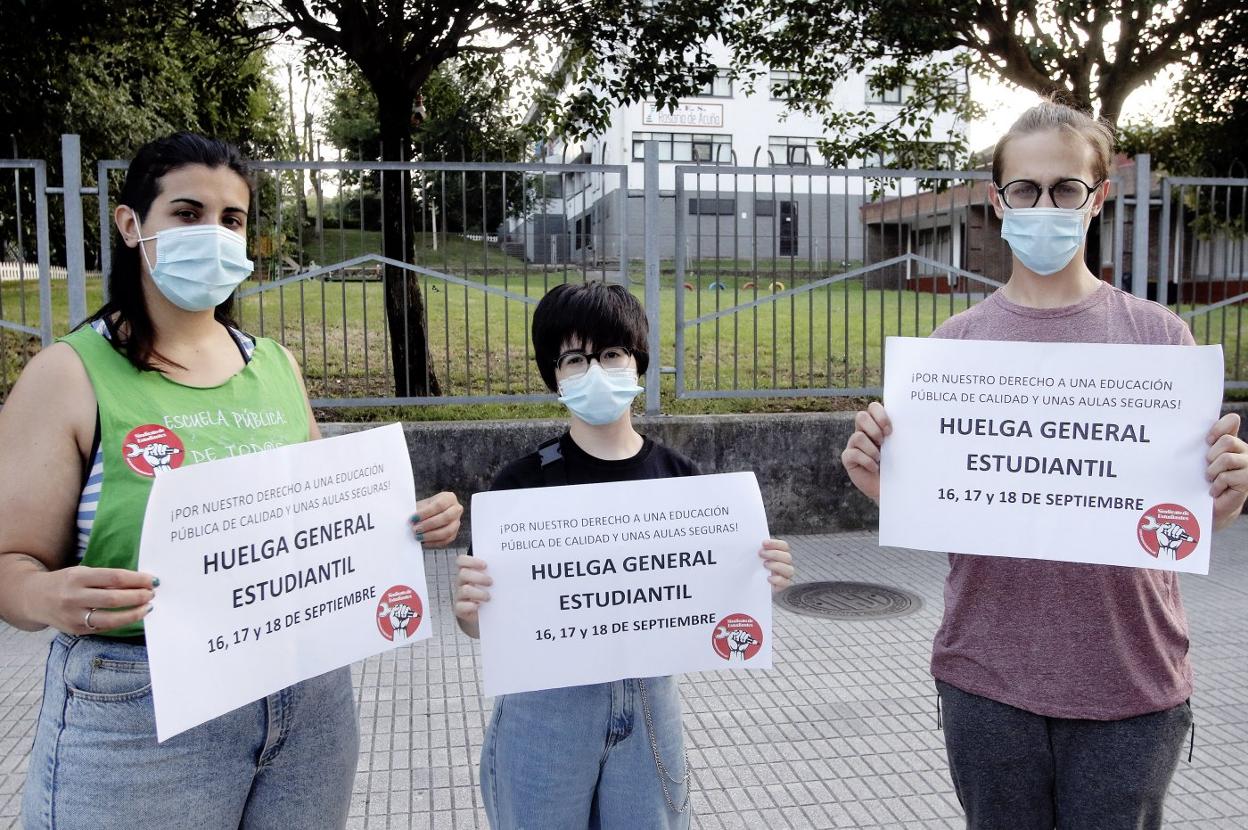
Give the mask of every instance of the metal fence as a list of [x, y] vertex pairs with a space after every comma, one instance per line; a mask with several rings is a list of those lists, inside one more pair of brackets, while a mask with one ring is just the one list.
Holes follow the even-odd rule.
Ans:
[[12, 214], [12, 237], [6, 246], [13, 259], [13, 268], [6, 269], [4, 282], [0, 286], [0, 404], [27, 361], [44, 345], [51, 342], [53, 330], [51, 271], [49, 248], [46, 163], [38, 160], [0, 160], [0, 218], [6, 213]]
[[[644, 302], [651, 328], [647, 412], [684, 399], [854, 396], [879, 394], [886, 336], [925, 336], [948, 317], [972, 305], [1006, 279], [1012, 262], [987, 196], [987, 171], [835, 169], [777, 164], [660, 163], [655, 144], [647, 143], [643, 168], [584, 158], [568, 163], [430, 161], [260, 161], [249, 226], [249, 247], [257, 269], [237, 293], [236, 316], [246, 330], [284, 343], [302, 363], [315, 407], [456, 403], [521, 403], [551, 400], [534, 363], [529, 333], [533, 306], [551, 286], [568, 281], [605, 280], [624, 284]], [[1226, 346], [1229, 387], [1248, 386], [1240, 359], [1245, 267], [1246, 179], [1163, 179], [1154, 199], [1134, 198], [1152, 190], [1146, 155], [1131, 176], [1115, 175], [1105, 208], [1089, 234], [1088, 261], [1101, 277], [1142, 296], [1153, 295], [1189, 320], [1198, 339]], [[0, 161], [0, 262], [7, 262], [0, 285], [0, 403], [28, 358], [101, 302], [110, 258], [112, 215], [126, 161], [95, 162], [96, 186], [84, 184], [76, 136], [63, 140], [63, 185], [49, 187], [44, 161]], [[49, 198], [62, 198], [63, 254], [50, 241]], [[83, 205], [94, 197], [99, 228], [86, 232]], [[60, 266], [68, 278], [52, 280]]]
[[1223, 345], [1225, 362], [1227, 388], [1248, 388], [1248, 356], [1245, 352], [1244, 310], [1248, 297], [1248, 180], [1236, 178], [1170, 178], [1161, 182], [1157, 256], [1158, 301], [1171, 307], [1187, 321], [1198, 342]]
[[[1012, 258], [999, 233], [999, 223], [988, 199], [990, 172], [786, 167], [774, 165], [749, 167], [686, 165], [675, 168], [676, 249], [689, 252], [675, 263], [675, 394], [677, 398], [743, 398], [876, 395], [882, 383], [884, 340], [891, 335], [925, 336], [948, 318], [983, 298], [1007, 279]], [[1104, 277], [1122, 283], [1123, 211], [1104, 211], [1090, 235], [1092, 256]], [[1111, 199], [1121, 190], [1121, 181], [1112, 179]]]
[[[552, 399], [534, 365], [528, 334], [532, 308], [552, 285], [571, 280], [600, 279], [627, 282], [627, 232], [624, 211], [586, 200], [563, 183], [564, 176], [592, 178], [596, 189], [617, 200], [628, 192], [626, 165], [457, 162], [259, 161], [252, 165], [258, 176], [248, 235], [257, 270], [236, 294], [235, 316], [245, 330], [280, 341], [300, 360], [314, 405], [319, 408], [419, 404], [536, 402]], [[415, 196], [398, 204], [413, 214], [400, 217], [397, 257], [386, 239], [388, 187], [408, 188]], [[395, 341], [414, 342], [419, 337], [428, 359], [396, 362]], [[124, 173], [124, 161], [100, 162], [101, 182]], [[387, 312], [387, 295], [401, 282], [401, 308]], [[101, 198], [101, 239], [105, 241], [112, 211]], [[581, 222], [580, 233], [570, 235], [552, 216]], [[313, 204], [300, 204], [299, 193], [312, 193]], [[400, 383], [415, 393], [395, 394]]]

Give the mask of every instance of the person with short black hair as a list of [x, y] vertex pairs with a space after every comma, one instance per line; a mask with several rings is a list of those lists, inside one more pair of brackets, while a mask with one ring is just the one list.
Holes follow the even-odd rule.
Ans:
[[[636, 679], [498, 696], [483, 743], [479, 778], [487, 816], [495, 829], [538, 828], [621, 830], [664, 830], [689, 827], [690, 777], [683, 744], [680, 698], [674, 677]], [[532, 335], [538, 367], [547, 386], [558, 393], [571, 414], [568, 432], [504, 467], [494, 479], [492, 490], [637, 480], [696, 475], [697, 467], [683, 455], [636, 432], [629, 407], [642, 388], [637, 381], [648, 365], [646, 316], [638, 300], [621, 286], [592, 282], [558, 285], [544, 296], [534, 313]], [[479, 637], [478, 610], [489, 598], [490, 579], [485, 561], [470, 554], [459, 556], [454, 612], [464, 633]], [[764, 540], [759, 553], [774, 591], [790, 585], [794, 571], [788, 545], [781, 540]]]

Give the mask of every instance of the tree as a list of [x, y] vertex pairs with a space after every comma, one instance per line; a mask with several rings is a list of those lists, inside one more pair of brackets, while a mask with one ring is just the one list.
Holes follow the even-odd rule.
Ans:
[[[127, 158], [144, 142], [178, 130], [195, 130], [238, 143], [249, 153], [268, 155], [281, 149], [280, 100], [255, 44], [215, 36], [178, 4], [139, 4], [122, 0], [13, 0], [0, 4], [0, 118], [5, 156], [15, 143], [20, 156], [48, 160], [52, 182], [59, 174], [61, 133], [79, 133], [88, 184], [93, 182], [93, 159]], [[12, 221], [0, 221], [0, 251], [12, 229]], [[53, 228], [50, 238], [59, 254], [64, 234]], [[87, 223], [88, 247], [95, 241], [95, 223]], [[0, 195], [0, 211], [15, 203], [7, 194]], [[12, 179], [4, 176], [0, 185], [12, 191]]]
[[1241, 7], [1227, 16], [1224, 23], [1206, 35], [1200, 52], [1192, 57], [1177, 85], [1177, 101], [1168, 124], [1139, 123], [1124, 125], [1119, 142], [1127, 152], [1148, 152], [1152, 154], [1154, 165], [1173, 175], [1200, 176], [1248, 176], [1248, 147], [1243, 139], [1248, 133], [1248, 7]]
[[[873, 89], [883, 89], [909, 82], [915, 87], [914, 106], [902, 107], [901, 125], [922, 135], [937, 113], [963, 111], [966, 92], [949, 83], [959, 69], [971, 69], [987, 77], [997, 77], [1042, 95], [1053, 95], [1117, 124], [1126, 97], [1169, 67], [1184, 64], [1198, 68], [1205, 57], [1224, 47], [1212, 38], [1242, 4], [1240, 0], [1099, 0], [1085, 4], [1063, 0], [767, 0], [739, 25], [743, 59], [802, 68], [807, 81], [793, 92], [815, 102], [826, 98], [846, 71], [871, 71]], [[851, 138], [851, 151], [873, 149], [870, 125], [863, 117], [828, 115], [829, 126]], [[903, 131], [896, 129], [884, 137], [895, 141]]]
[[[526, 133], [517, 124], [515, 77], [495, 55], [467, 63], [460, 58], [447, 62], [426, 80], [422, 94], [426, 114], [413, 134], [415, 158], [431, 161], [492, 161], [520, 159], [527, 147]], [[415, 186], [419, 201], [437, 212], [439, 228], [488, 233], [506, 216], [517, 211], [523, 197], [523, 179], [519, 176], [508, 177], [505, 194], [501, 176], [480, 177], [473, 175], [457, 181], [443, 193], [436, 180], [420, 178]], [[349, 67], [334, 76], [325, 123], [327, 138], [349, 158], [375, 158], [380, 141], [376, 99], [357, 69]], [[373, 181], [365, 200], [378, 198], [377, 181]], [[368, 219], [380, 215], [370, 211]]]
[[[1173, 176], [1215, 177], [1248, 177], [1248, 148], [1243, 140], [1248, 131], [1248, 6], [1234, 11], [1217, 30], [1209, 33], [1200, 53], [1192, 58], [1177, 86], [1177, 99], [1170, 123], [1160, 124], [1148, 122], [1123, 125], [1119, 137], [1120, 148], [1129, 153], [1150, 152], [1154, 167]], [[1220, 235], [1241, 240], [1248, 235], [1248, 211], [1242, 187], [1195, 187], [1177, 192], [1186, 208], [1179, 214], [1191, 230], [1206, 240]]]
[[[692, 92], [715, 73], [704, 47], [710, 37], [723, 33], [737, 0], [431, 0], [254, 0], [247, 36], [279, 31], [303, 42], [311, 60], [323, 65], [341, 59], [357, 66], [376, 99], [382, 158], [404, 162], [412, 158], [413, 103], [436, 69], [449, 60], [520, 53], [534, 73], [556, 48], [576, 59], [557, 62], [555, 82], [571, 81], [580, 90], [566, 99], [550, 96], [552, 118], [571, 128], [590, 131], [602, 126], [612, 101], [637, 100], [653, 94], [661, 103]], [[417, 277], [401, 268], [386, 268], [386, 301], [397, 396], [439, 394], [423, 323], [424, 310]], [[403, 233], [402, 217], [411, 215], [412, 194], [401, 170], [382, 172], [385, 205], [384, 256], [409, 263], [414, 252], [412, 235]], [[200, 0], [208, 15], [216, 8], [234, 9], [233, 0]]]

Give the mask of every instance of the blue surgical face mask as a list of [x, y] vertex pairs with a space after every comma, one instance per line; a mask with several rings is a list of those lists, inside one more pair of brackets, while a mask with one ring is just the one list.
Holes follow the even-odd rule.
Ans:
[[638, 376], [634, 368], [625, 368], [605, 370], [594, 361], [583, 375], [559, 381], [559, 400], [576, 416], [586, 423], [597, 426], [612, 423], [623, 415], [642, 388], [637, 384]]
[[1040, 208], [1014, 209], [1006, 207], [1004, 211], [1001, 235], [1009, 244], [1014, 254], [1023, 265], [1038, 275], [1050, 275], [1063, 269], [1069, 264], [1083, 243], [1086, 232], [1085, 223], [1086, 209]]
[[[187, 311], [202, 311], [214, 308], [229, 297], [237, 287], [254, 269], [254, 263], [246, 257], [245, 238], [219, 224], [179, 226], [158, 231], [155, 236], [139, 237], [141, 250], [155, 285], [170, 302]], [[141, 242], [156, 240], [156, 262], [152, 264]], [[136, 227], [139, 221], [136, 213]]]

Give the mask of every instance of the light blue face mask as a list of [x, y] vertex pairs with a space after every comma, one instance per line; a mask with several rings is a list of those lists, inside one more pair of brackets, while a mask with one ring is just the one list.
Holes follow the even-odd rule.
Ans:
[[1037, 208], [1019, 209], [1004, 208], [1001, 235], [1009, 244], [1014, 254], [1025, 267], [1038, 275], [1050, 275], [1063, 269], [1069, 264], [1083, 243], [1086, 232], [1085, 223], [1086, 209]]
[[633, 400], [643, 389], [637, 384], [638, 376], [634, 368], [624, 368], [605, 370], [595, 362], [591, 364], [584, 375], [559, 381], [560, 402], [567, 406], [571, 413], [587, 423], [595, 426], [612, 423], [625, 413]]
[[254, 269], [254, 263], [246, 257], [245, 239], [241, 235], [218, 224], [173, 227], [161, 230], [155, 236], [139, 237], [140, 242], [155, 240], [157, 245], [155, 265], [149, 260], [144, 246], [140, 247], [155, 285], [170, 302], [186, 311], [204, 311], [214, 308], [229, 297], [237, 287]]

